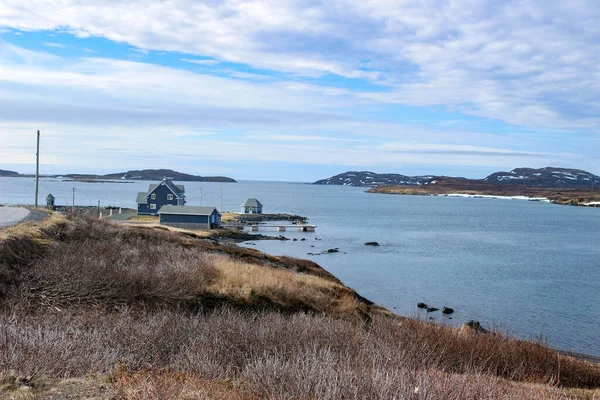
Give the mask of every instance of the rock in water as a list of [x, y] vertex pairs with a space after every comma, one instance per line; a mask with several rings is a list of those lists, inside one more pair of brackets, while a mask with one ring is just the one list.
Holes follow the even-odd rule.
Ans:
[[423, 309], [427, 308], [427, 305], [424, 303], [421, 302], [417, 304], [417, 307], [421, 309]]
[[428, 312], [434, 312], [439, 310], [439, 308], [431, 307], [427, 307], [426, 310]]
[[442, 313], [445, 314], [450, 314], [454, 313], [454, 310], [451, 308], [447, 307], [443, 307], [442, 309]]
[[329, 249], [324, 251], [323, 253], [338, 253], [339, 251], [339, 249], [335, 248], [333, 249]]
[[363, 244], [366, 246], [380, 246], [378, 242], [373, 241], [371, 242], [367, 242]]

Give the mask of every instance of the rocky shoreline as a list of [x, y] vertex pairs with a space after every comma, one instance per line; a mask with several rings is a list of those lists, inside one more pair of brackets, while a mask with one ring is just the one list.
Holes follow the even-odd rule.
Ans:
[[593, 207], [600, 207], [600, 190], [563, 189], [549, 188], [502, 186], [482, 185], [482, 187], [466, 187], [462, 185], [446, 184], [440, 185], [431, 185], [418, 187], [400, 186], [385, 186], [373, 188], [366, 191], [367, 193], [405, 195], [417, 195], [434, 196], [512, 199], [547, 202], [560, 205], [582, 206]]

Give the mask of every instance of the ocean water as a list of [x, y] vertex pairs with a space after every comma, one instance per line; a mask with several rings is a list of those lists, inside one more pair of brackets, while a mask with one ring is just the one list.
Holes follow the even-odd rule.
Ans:
[[[211, 183], [185, 182], [188, 205], [199, 205], [202, 187], [202, 204], [219, 207], [222, 200], [224, 210], [236, 211], [247, 197], [256, 197], [264, 204], [265, 212], [293, 213], [309, 217], [309, 222], [318, 225], [316, 233], [284, 232], [285, 236], [306, 241], [257, 241], [246, 245], [269, 253], [307, 258], [318, 263], [363, 295], [397, 313], [455, 325], [474, 319], [489, 327], [523, 338], [541, 340], [556, 348], [600, 356], [600, 209], [562, 206], [519, 200], [459, 198], [366, 194], [362, 188], [275, 182]], [[40, 183], [40, 204], [48, 193], [52, 193], [60, 204], [70, 203], [74, 186], [76, 205], [109, 205], [135, 207], [135, 193], [147, 190], [148, 182], [79, 183], [44, 178]], [[0, 204], [31, 204], [33, 200], [33, 178], [0, 178]], [[439, 308], [446, 306], [456, 309], [451, 319], [437, 312], [428, 314], [415, 307], [419, 301]], [[316, 255], [307, 255], [338, 247], [339, 253]], [[363, 246], [366, 241], [378, 241], [381, 247]], [[280, 234], [274, 230], [263, 230], [265, 234]]]

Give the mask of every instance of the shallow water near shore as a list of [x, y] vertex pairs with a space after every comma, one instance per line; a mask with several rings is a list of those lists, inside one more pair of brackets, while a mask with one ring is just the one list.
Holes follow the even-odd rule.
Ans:
[[[309, 222], [318, 226], [316, 233], [286, 232], [282, 234], [299, 241], [258, 241], [245, 245], [273, 254], [282, 254], [311, 259], [321, 265], [364, 296], [399, 314], [419, 317], [457, 325], [472, 319], [479, 320], [486, 327], [494, 327], [522, 338], [535, 339], [541, 337], [555, 348], [600, 356], [600, 209], [563, 206], [519, 200], [366, 194], [363, 188], [310, 185], [276, 182], [207, 183], [184, 182], [189, 205], [200, 205], [200, 188], [203, 188], [203, 205], [219, 206], [222, 188], [224, 210], [237, 211], [246, 197], [256, 197], [265, 205], [265, 212], [293, 213], [309, 217]], [[147, 190], [149, 182], [116, 182], [96, 183], [68, 182], [57, 179], [43, 179], [40, 183], [40, 205], [48, 192], [57, 197], [57, 204], [70, 204], [73, 186], [77, 205], [96, 205], [99, 199], [103, 206], [135, 207], [135, 193]], [[32, 178], [0, 178], [0, 204], [32, 204], [34, 189]], [[437, 307], [448, 306], [456, 310], [451, 319], [437, 312], [429, 314], [416, 308], [418, 301]], [[340, 253], [310, 255], [336, 246]], [[380, 247], [363, 246], [366, 241], [379, 241]], [[259, 233], [277, 235], [273, 228]]]

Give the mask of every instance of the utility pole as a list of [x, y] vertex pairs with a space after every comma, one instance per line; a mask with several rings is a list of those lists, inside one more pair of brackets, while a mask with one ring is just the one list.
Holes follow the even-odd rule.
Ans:
[[200, 191], [200, 206], [204, 205], [203, 204], [203, 189], [201, 186]]
[[34, 207], [37, 208], [38, 206], [38, 202], [39, 182], [39, 152], [40, 136], [40, 132], [38, 129], [37, 134], [37, 140], [36, 161], [36, 169], [35, 190], [35, 196]]
[[73, 186], [72, 191], [72, 212], [76, 211], [75, 210], [75, 202], [74, 204], [75, 198], [75, 189]]
[[220, 211], [223, 212], [222, 199], [222, 188], [220, 188]]
[[98, 200], [97, 212], [98, 218], [99, 220], [100, 218], [100, 200]]

